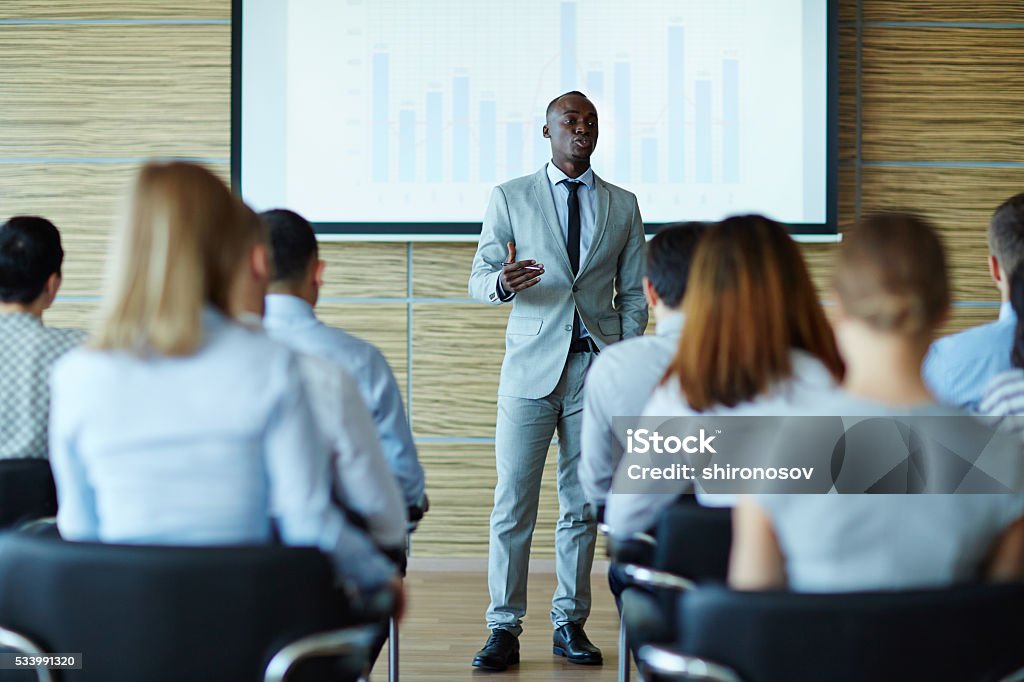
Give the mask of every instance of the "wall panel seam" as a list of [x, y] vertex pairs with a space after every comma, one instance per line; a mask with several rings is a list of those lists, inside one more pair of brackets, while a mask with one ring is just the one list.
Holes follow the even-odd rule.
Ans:
[[189, 26], [206, 25], [231, 26], [231, 19], [191, 19], [187, 18], [175, 19], [142, 19], [117, 18], [113, 19], [0, 19], [0, 26], [91, 26], [95, 25], [106, 26], [165, 25], [169, 26], [176, 25], [185, 25]]

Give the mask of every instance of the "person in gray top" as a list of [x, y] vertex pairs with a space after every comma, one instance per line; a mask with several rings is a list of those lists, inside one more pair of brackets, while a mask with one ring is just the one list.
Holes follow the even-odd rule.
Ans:
[[43, 324], [42, 315], [54, 302], [62, 281], [61, 268], [64, 254], [58, 230], [50, 221], [40, 217], [15, 216], [0, 226], [0, 415], [0, 459], [27, 458], [48, 458], [49, 375], [52, 366], [64, 353], [82, 342], [85, 336], [82, 330], [49, 328]]
[[[1021, 580], [1024, 576], [1024, 497], [1020, 493], [992, 494], [849, 494], [765, 495], [743, 498], [734, 510], [734, 534], [728, 583], [736, 589], [788, 589], [813, 592], [938, 588], [973, 579]], [[922, 219], [902, 213], [870, 217], [846, 235], [838, 258], [833, 283], [837, 303], [833, 323], [846, 367], [841, 393], [792, 414], [868, 415], [914, 417], [957, 416], [962, 431], [985, 428], [962, 411], [939, 406], [921, 376], [921, 364], [933, 336], [948, 314], [950, 295], [945, 254], [937, 232]], [[1005, 444], [987, 454], [1006, 463], [1014, 478], [1011, 490], [1020, 490], [1021, 462], [1019, 442], [1007, 435]], [[847, 460], [879, 457], [893, 452], [873, 448], [845, 452]]]
[[705, 223], [690, 222], [666, 226], [649, 241], [646, 258], [646, 274], [643, 280], [643, 290], [657, 322], [657, 334], [631, 338], [607, 347], [592, 364], [585, 381], [579, 472], [580, 482], [588, 499], [598, 510], [598, 519], [602, 520], [605, 501], [625, 445], [612, 426], [614, 417], [640, 415], [652, 391], [663, 376], [677, 348], [684, 318], [681, 308], [689, 274], [691, 260], [700, 236], [707, 227]]

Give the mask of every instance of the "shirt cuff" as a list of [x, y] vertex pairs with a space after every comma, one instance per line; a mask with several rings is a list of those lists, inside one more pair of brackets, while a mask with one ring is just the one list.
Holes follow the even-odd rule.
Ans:
[[496, 281], [496, 292], [499, 299], [504, 302], [509, 300], [515, 296], [515, 292], [507, 293], [504, 289], [501, 283], [500, 274]]

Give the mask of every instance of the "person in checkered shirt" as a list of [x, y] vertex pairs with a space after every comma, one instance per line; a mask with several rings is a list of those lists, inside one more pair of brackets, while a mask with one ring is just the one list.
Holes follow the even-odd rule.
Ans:
[[42, 314], [54, 301], [61, 284], [61, 268], [64, 255], [58, 230], [49, 220], [39, 217], [17, 216], [0, 225], [0, 416], [0, 459], [21, 458], [46, 458], [48, 454], [49, 373], [53, 365], [64, 353], [81, 343], [85, 336], [82, 330], [50, 328], [43, 324]]

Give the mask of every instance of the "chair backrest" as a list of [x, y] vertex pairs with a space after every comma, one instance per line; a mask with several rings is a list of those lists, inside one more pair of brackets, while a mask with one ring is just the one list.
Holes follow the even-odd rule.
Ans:
[[684, 503], [671, 506], [662, 514], [656, 533], [657, 544], [653, 564], [655, 568], [698, 581], [708, 580], [725, 581], [727, 574], [732, 533], [730, 508], [714, 508]]
[[738, 672], [744, 682], [777, 681], [798, 682], [824, 680], [839, 682], [871, 680], [993, 682], [1024, 665], [1024, 585], [971, 585], [944, 590], [882, 593], [802, 594], [779, 592], [736, 592], [714, 585], [684, 594], [678, 608], [678, 647], [682, 652], [723, 663]]
[[69, 682], [113, 682], [130, 679], [163, 682], [214, 680], [245, 682], [261, 680], [267, 661], [282, 645], [308, 634], [336, 627], [338, 604], [332, 604], [333, 578], [328, 560], [317, 549], [268, 546], [209, 548], [132, 546], [79, 543], [17, 533], [0, 534], [0, 625], [25, 635], [50, 652], [83, 654], [83, 670], [65, 670], [59, 679]]
[[56, 491], [49, 461], [45, 459], [0, 459], [0, 528], [9, 528], [30, 520], [55, 515], [57, 510], [57, 500]]

